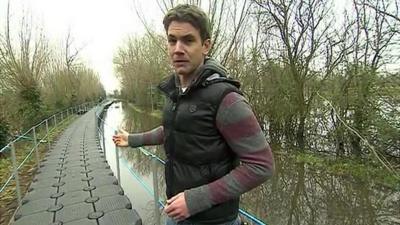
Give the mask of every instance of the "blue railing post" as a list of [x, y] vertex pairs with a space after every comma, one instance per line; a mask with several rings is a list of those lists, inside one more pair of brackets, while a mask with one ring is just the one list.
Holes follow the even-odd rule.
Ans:
[[46, 134], [48, 145], [48, 150], [50, 150], [51, 146], [49, 134], [49, 123], [47, 118], [45, 124], [46, 122]]
[[95, 115], [94, 119], [95, 121], [94, 120], [95, 126], [95, 132], [96, 138], [99, 138], [98, 129], [98, 123], [97, 119], [98, 121], [97, 117], [98, 119], [97, 114], [97, 106], [94, 113]]
[[158, 179], [157, 162], [157, 158], [153, 155], [151, 158], [152, 167], [153, 181], [153, 186], [154, 204], [154, 210], [156, 223], [154, 224], [159, 225], [160, 225], [160, 219], [159, 200], [159, 196], [158, 183]]
[[106, 158], [106, 149], [105, 142], [104, 127], [104, 122], [102, 126], [102, 127], [99, 128], [100, 132], [101, 130], [102, 139], [103, 147], [104, 155]]
[[36, 131], [36, 127], [33, 127], [33, 139], [35, 140], [33, 140], [35, 152], [36, 158], [37, 168], [40, 169], [40, 159], [39, 152], [37, 146], [37, 140]]
[[[116, 151], [115, 153], [116, 163], [117, 171], [117, 175], [118, 181], [121, 185], [120, 173], [120, 169], [119, 154], [119, 148], [116, 144], [115, 147]], [[114, 133], [115, 134], [119, 133], [115, 130]], [[103, 134], [104, 136], [104, 131]]]
[[15, 149], [14, 142], [11, 142], [11, 155], [12, 159], [13, 169], [14, 178], [16, 182], [16, 188], [18, 203], [19, 206], [21, 206], [21, 192], [20, 187], [19, 176], [18, 167], [16, 159], [16, 154]]

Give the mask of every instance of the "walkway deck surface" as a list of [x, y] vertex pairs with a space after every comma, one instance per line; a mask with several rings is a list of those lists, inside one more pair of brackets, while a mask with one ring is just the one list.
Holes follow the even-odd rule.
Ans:
[[11, 225], [47, 225], [51, 224], [64, 225], [142, 225], [141, 219], [132, 206], [106, 161], [95, 133], [95, 121], [94, 110], [91, 110], [71, 124], [54, 145], [41, 164], [41, 168], [36, 174], [28, 192], [23, 199], [23, 204], [15, 214], [15, 220]]

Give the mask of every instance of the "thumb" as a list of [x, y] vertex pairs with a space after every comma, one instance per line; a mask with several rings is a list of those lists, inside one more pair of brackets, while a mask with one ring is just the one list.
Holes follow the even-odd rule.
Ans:
[[178, 198], [179, 198], [179, 196], [183, 193], [180, 193], [176, 195], [167, 200], [167, 204], [171, 204], [173, 202]]
[[118, 127], [118, 132], [122, 134], [127, 135], [128, 133], [128, 132], [124, 130], [124, 129], [120, 127], [119, 129]]

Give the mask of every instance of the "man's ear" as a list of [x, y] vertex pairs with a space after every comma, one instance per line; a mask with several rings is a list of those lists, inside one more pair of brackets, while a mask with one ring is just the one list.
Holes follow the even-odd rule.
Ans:
[[212, 44], [210, 39], [206, 39], [203, 43], [203, 55], [207, 55], [209, 52], [211, 48], [211, 46]]

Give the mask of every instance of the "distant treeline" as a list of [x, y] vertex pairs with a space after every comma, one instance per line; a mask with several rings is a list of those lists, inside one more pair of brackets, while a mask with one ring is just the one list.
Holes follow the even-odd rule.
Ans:
[[[211, 52], [212, 56], [220, 60], [229, 70], [231, 75], [242, 83], [242, 88], [271, 142], [280, 145], [283, 149], [310, 150], [316, 152], [325, 152], [331, 155], [372, 159], [383, 156], [394, 159], [400, 160], [400, 79], [399, 60], [400, 38], [399, 0], [358, 0], [348, 1], [347, 9], [339, 14], [333, 0], [284, 0], [202, 1], [172, 1], [158, 0], [160, 8], [165, 14], [167, 9], [179, 3], [197, 4], [210, 14], [212, 24], [214, 45]], [[146, 23], [144, 15], [138, 9], [138, 14], [147, 26], [148, 33], [144, 36], [131, 38], [121, 45], [114, 59], [115, 67], [122, 85], [121, 96], [134, 103], [148, 107], [161, 108], [164, 99], [154, 87], [171, 71], [166, 54], [166, 42], [164, 33], [155, 33]]]
[[[9, 6], [8, 9], [4, 24], [0, 24], [5, 29], [0, 29], [0, 143], [0, 147], [7, 143], [12, 135], [25, 130], [46, 117], [56, 112], [67, 108], [71, 106], [90, 101], [96, 101], [105, 96], [105, 92], [96, 73], [85, 65], [79, 62], [79, 49], [73, 46], [72, 37], [68, 34], [62, 48], [50, 47], [50, 41], [46, 39], [45, 34], [39, 29], [35, 28], [35, 25], [25, 17], [18, 21], [11, 21]], [[19, 27], [11, 24], [19, 24]]]

